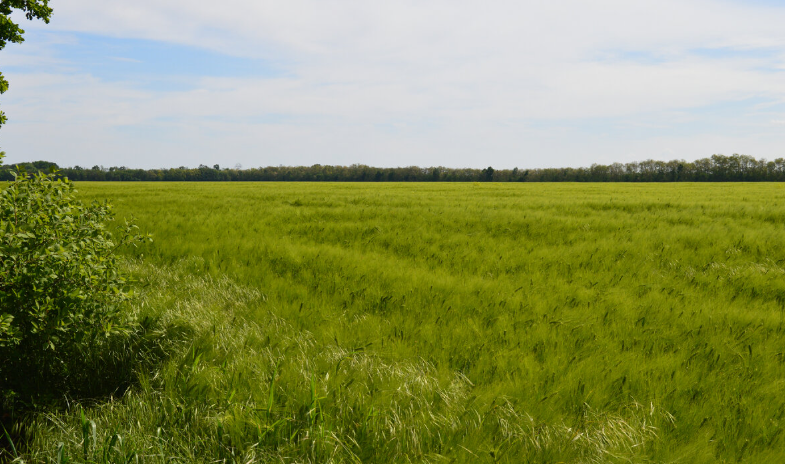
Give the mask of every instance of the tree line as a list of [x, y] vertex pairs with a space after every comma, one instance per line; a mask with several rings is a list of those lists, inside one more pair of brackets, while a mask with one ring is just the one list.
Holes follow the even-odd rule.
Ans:
[[239, 166], [228, 168], [201, 165], [196, 168], [138, 169], [96, 166], [86, 168], [79, 166], [60, 168], [54, 163], [42, 161], [0, 167], [0, 180], [12, 180], [14, 169], [21, 168], [32, 173], [59, 168], [59, 174], [74, 181], [323, 181], [346, 182], [686, 182], [785, 181], [785, 159], [781, 158], [772, 161], [736, 154], [730, 156], [716, 155], [691, 162], [683, 160], [662, 161], [654, 160], [606, 165], [596, 164], [579, 168], [495, 169], [488, 167], [484, 169], [411, 166], [407, 167], [381, 168], [358, 164], [347, 166], [322, 165], [304, 166], [274, 166], [244, 169]]

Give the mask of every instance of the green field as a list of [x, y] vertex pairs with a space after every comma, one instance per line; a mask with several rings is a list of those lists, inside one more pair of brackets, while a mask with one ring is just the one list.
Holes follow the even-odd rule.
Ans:
[[111, 199], [119, 218], [134, 216], [142, 231], [153, 233], [154, 244], [128, 251], [128, 270], [138, 278], [139, 341], [125, 347], [127, 360], [133, 358], [136, 379], [130, 390], [86, 402], [70, 401], [68, 408], [30, 418], [21, 452], [29, 462], [55, 462], [59, 454], [77, 462], [204, 462], [668, 462], [785, 462], [785, 188], [779, 184], [551, 184], [77, 183], [82, 199]]

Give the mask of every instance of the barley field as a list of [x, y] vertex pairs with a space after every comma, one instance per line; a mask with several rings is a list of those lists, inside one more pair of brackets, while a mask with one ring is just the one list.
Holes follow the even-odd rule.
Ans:
[[153, 233], [153, 244], [124, 252], [139, 295], [133, 308], [141, 322], [134, 341], [118, 346], [106, 368], [120, 369], [133, 381], [87, 400], [73, 398], [65, 408], [34, 416], [19, 434], [25, 438], [15, 454], [28, 462], [67, 462], [494, 463], [644, 463], [785, 462], [785, 188], [780, 184], [566, 184], [156, 183], [77, 183], [82, 199], [110, 199], [119, 219], [133, 217], [143, 232]]

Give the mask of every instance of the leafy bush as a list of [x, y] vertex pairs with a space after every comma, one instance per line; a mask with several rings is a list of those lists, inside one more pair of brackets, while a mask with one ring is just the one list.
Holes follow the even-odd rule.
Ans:
[[45, 388], [65, 386], [79, 360], [105, 345], [112, 336], [127, 333], [134, 323], [124, 304], [132, 296], [118, 270], [115, 252], [121, 246], [138, 243], [146, 238], [136, 233], [136, 225], [126, 223], [114, 237], [105, 224], [113, 219], [109, 203], [94, 203], [86, 207], [76, 198], [73, 184], [64, 178], [58, 178], [55, 171], [30, 175], [21, 171], [0, 194], [0, 384], [5, 396], [14, 388], [28, 393]]

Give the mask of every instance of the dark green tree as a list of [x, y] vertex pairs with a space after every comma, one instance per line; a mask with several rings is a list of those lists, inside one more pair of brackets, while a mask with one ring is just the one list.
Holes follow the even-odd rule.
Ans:
[[[25, 31], [10, 19], [10, 15], [14, 9], [22, 11], [28, 20], [39, 19], [48, 24], [53, 10], [48, 5], [49, 0], [0, 0], [0, 51], [4, 48], [8, 42], [16, 43], [20, 43], [24, 41], [23, 35]], [[0, 95], [8, 90], [9, 83], [0, 72]], [[0, 110], [0, 127], [6, 122], [6, 115]]]
[[490, 182], [493, 181], [493, 178], [495, 170], [491, 167], [490, 166], [481, 171], [482, 175], [482, 180]]
[[96, 202], [86, 206], [76, 198], [73, 183], [53, 172], [30, 175], [23, 171], [15, 172], [15, 178], [0, 194], [0, 398], [12, 390], [31, 393], [35, 390], [61, 386], [68, 388], [68, 381], [79, 373], [78, 365], [84, 358], [97, 351], [114, 336], [126, 333], [134, 325], [125, 305], [131, 294], [119, 269], [115, 252], [118, 247], [135, 244], [148, 238], [137, 234], [135, 225], [127, 223], [114, 234], [106, 227], [113, 219], [110, 204]]

